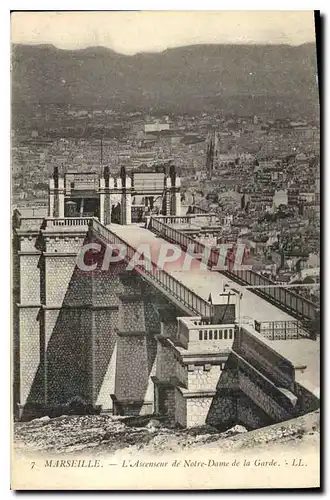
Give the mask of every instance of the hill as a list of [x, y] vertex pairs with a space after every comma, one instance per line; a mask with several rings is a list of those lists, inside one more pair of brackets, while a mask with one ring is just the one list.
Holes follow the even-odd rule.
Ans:
[[32, 107], [37, 103], [110, 107], [114, 109], [132, 109], [195, 113], [216, 109], [220, 111], [246, 114], [267, 112], [287, 116], [302, 112], [316, 116], [318, 103], [316, 51], [314, 43], [299, 46], [279, 45], [198, 45], [174, 48], [158, 53], [141, 53], [131, 56], [122, 55], [103, 47], [93, 47], [82, 50], [61, 50], [49, 45], [12, 45], [12, 98], [14, 104], [23, 103]]

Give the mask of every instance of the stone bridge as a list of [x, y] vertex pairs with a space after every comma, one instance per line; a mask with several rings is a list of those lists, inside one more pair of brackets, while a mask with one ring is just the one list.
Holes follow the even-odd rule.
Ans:
[[[198, 269], [200, 262], [193, 258], [193, 272], [183, 272], [178, 263], [168, 263], [164, 269], [157, 268], [154, 257], [163, 241], [152, 232], [139, 226], [102, 225], [96, 218], [20, 218], [13, 231], [14, 333], [14, 409], [18, 418], [27, 419], [34, 415], [59, 414], [78, 398], [88, 404], [91, 411], [106, 411], [118, 414], [143, 414], [166, 415], [184, 427], [208, 423], [224, 429], [236, 422], [254, 428], [305, 413], [318, 407], [318, 342], [300, 334], [300, 326], [295, 318], [220, 273]], [[149, 243], [153, 246], [150, 269], [138, 263], [128, 272], [127, 266], [140, 242]], [[110, 263], [109, 269], [102, 269], [102, 260], [108, 244], [126, 244], [126, 260]], [[259, 324], [280, 322], [288, 324], [285, 339], [281, 328], [273, 340], [255, 330], [255, 321]], [[76, 264], [83, 245], [98, 242], [101, 249], [86, 255], [86, 262], [95, 267], [93, 271], [81, 270]]]

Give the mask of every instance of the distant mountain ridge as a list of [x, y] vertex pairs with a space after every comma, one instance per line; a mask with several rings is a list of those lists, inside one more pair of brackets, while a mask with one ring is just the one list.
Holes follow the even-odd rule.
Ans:
[[208, 111], [215, 108], [227, 112], [261, 113], [266, 112], [288, 115], [303, 112], [317, 116], [318, 104], [316, 49], [315, 44], [310, 43], [299, 46], [279, 45], [196, 45], [174, 48], [156, 53], [139, 53], [131, 56], [119, 54], [105, 47], [93, 47], [77, 50], [60, 50], [51, 45], [12, 45], [12, 98], [14, 103], [23, 102], [28, 105], [55, 103], [89, 106], [102, 106], [117, 109], [163, 110], [169, 112], [195, 112]]

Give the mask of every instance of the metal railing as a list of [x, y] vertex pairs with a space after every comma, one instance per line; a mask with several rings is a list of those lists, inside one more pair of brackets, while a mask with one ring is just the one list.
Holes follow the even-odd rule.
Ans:
[[[173, 298], [187, 309], [190, 313], [206, 317], [211, 317], [213, 309], [210, 303], [206, 301], [193, 292], [187, 287], [163, 270], [158, 268], [156, 264], [151, 261], [149, 270], [144, 266], [140, 264], [135, 264], [134, 269], [151, 283], [155, 285], [168, 295]], [[130, 261], [134, 256], [136, 249], [128, 244], [127, 242], [119, 237], [95, 218], [92, 218], [90, 224], [91, 232], [99, 238], [106, 244], [108, 243], [125, 245], [127, 249], [126, 254], [126, 260]]]
[[171, 215], [158, 215], [153, 217], [158, 219], [162, 222], [169, 225], [174, 224], [191, 224], [194, 220], [197, 222], [206, 220], [205, 221], [207, 224], [220, 223], [219, 216], [216, 214], [211, 214], [198, 213], [194, 214], [188, 214], [179, 216]]
[[193, 207], [193, 213], [196, 214], [204, 214], [206, 215], [210, 213], [209, 210], [205, 209], [202, 208], [195, 205]]
[[168, 216], [164, 215], [158, 215], [154, 217], [156, 218], [162, 222], [162, 223], [170, 225], [171, 224], [190, 224], [194, 218], [196, 216], [188, 214], [190, 215], [181, 216], [177, 216], [171, 215]]
[[282, 340], [293, 339], [308, 338], [309, 336], [308, 332], [303, 328], [301, 326], [299, 321], [293, 320], [287, 321], [269, 321], [255, 322], [255, 330], [265, 337], [271, 340]]
[[[317, 306], [312, 302], [298, 294], [280, 287], [272, 287], [274, 288], [256, 289], [251, 289], [252, 292], [293, 314], [299, 319], [313, 321], [317, 313]], [[155, 232], [166, 240], [176, 244], [186, 251], [190, 251], [196, 253], [204, 254], [206, 246], [180, 231], [164, 223], [157, 218], [151, 217], [148, 228]], [[242, 285], [276, 285], [273, 281], [251, 270], [233, 270], [229, 271], [225, 270], [219, 272], [230, 279]], [[208, 267], [212, 268], [217, 265], [219, 258], [219, 251], [216, 249], [211, 249], [208, 261]]]
[[143, 191], [148, 191], [163, 192], [165, 188], [163, 180], [159, 181], [149, 180], [142, 180], [134, 179], [134, 177], [133, 176], [132, 183], [132, 188], [136, 191], [138, 192]]

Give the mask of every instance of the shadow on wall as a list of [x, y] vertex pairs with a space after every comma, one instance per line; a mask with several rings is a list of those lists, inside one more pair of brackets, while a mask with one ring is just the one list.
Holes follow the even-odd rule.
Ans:
[[[60, 309], [57, 308], [58, 304], [49, 304], [41, 308], [36, 319], [39, 324], [39, 332], [40, 362], [37, 370], [26, 401], [21, 413], [21, 419], [23, 420], [46, 413], [51, 416], [58, 413], [62, 414], [64, 410], [81, 413], [83, 409], [87, 412], [92, 412], [93, 404], [93, 358], [92, 354], [93, 312], [93, 278], [92, 273], [85, 273], [75, 266], [68, 284], [64, 299]], [[45, 276], [45, 264], [40, 262], [42, 290], [41, 298], [45, 300], [45, 283], [49, 276]], [[107, 355], [109, 361], [112, 353], [109, 349]], [[99, 368], [99, 377], [103, 376]], [[60, 273], [60, 268], [55, 271]]]
[[215, 427], [220, 431], [224, 431], [236, 425], [242, 425], [250, 430], [273, 424], [274, 420], [270, 417], [249, 398], [240, 388], [240, 383], [239, 379], [240, 375], [238, 361], [234, 353], [230, 353], [224, 368], [221, 373], [217, 386], [215, 395], [212, 402], [206, 419], [206, 423]]
[[[265, 373], [262, 375], [259, 370], [251, 365], [247, 368], [240, 358], [235, 355], [238, 342], [236, 337], [233, 347], [233, 352], [229, 356], [218, 381], [217, 388], [205, 422], [223, 431], [237, 424], [243, 425], [249, 430], [256, 429], [303, 415], [320, 407], [318, 398], [295, 382], [291, 398], [284, 396], [281, 390], [281, 382], [273, 378], [274, 374]], [[292, 375], [294, 381], [294, 369]], [[252, 400], [247, 394], [251, 394]]]
[[157, 344], [153, 334], [160, 331], [160, 324], [159, 315], [152, 305], [158, 302], [158, 295], [139, 277], [127, 271], [121, 276], [124, 292], [119, 298], [119, 324], [115, 381], [115, 390], [111, 397], [114, 403], [114, 412], [118, 415], [132, 415], [151, 414], [153, 410], [153, 397], [151, 376], [154, 370], [157, 351]]
[[230, 354], [221, 373], [216, 389], [216, 393], [212, 401], [206, 420], [206, 424], [211, 425], [222, 431], [226, 430], [237, 423], [237, 407], [239, 395], [239, 389], [238, 368], [236, 360], [234, 356]]
[[[120, 344], [126, 344], [125, 338], [118, 338], [119, 321], [118, 316], [119, 296], [128, 292], [123, 278], [124, 263], [115, 263], [106, 271], [98, 269], [94, 272], [85, 273], [75, 266], [73, 271], [60, 309], [47, 306], [40, 309], [36, 317], [39, 327], [39, 347], [40, 361], [25, 404], [22, 408], [19, 416], [21, 420], [43, 415], [54, 416], [71, 413], [79, 414], [100, 412], [100, 406], [95, 406], [102, 391], [101, 401], [107, 409], [111, 407], [111, 401], [109, 385], [115, 384], [115, 373], [108, 373], [109, 364], [119, 339]], [[124, 384], [130, 394], [129, 386], [134, 386], [134, 395], [140, 394], [141, 406], [148, 387], [149, 378], [156, 356], [156, 341], [151, 333], [143, 339], [142, 351], [136, 350], [135, 344], [129, 362], [124, 364], [125, 372], [119, 385]], [[154, 310], [147, 304], [148, 298], [155, 301], [155, 292], [143, 281], [143, 296], [145, 301], [145, 322], [147, 331], [160, 330], [159, 320], [155, 317]], [[45, 302], [45, 283], [47, 279], [44, 262], [41, 261], [39, 267], [43, 276], [41, 296]], [[119, 347], [119, 353], [126, 352], [126, 345]], [[133, 367], [140, 373], [138, 377], [133, 374]], [[142, 281], [137, 275], [135, 278]]]

